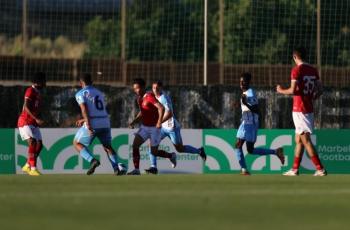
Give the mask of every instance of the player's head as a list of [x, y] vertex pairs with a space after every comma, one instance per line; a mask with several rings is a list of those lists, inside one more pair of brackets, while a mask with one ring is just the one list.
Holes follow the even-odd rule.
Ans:
[[36, 88], [40, 89], [46, 86], [46, 76], [44, 72], [36, 72], [32, 77], [31, 81]]
[[299, 46], [293, 49], [293, 59], [298, 65], [298, 62], [302, 62], [302, 61], [306, 60], [307, 56], [307, 52], [305, 48], [301, 46]]
[[140, 96], [144, 94], [145, 92], [146, 83], [145, 82], [142, 78], [137, 78], [133, 79], [133, 89], [136, 95]]
[[249, 89], [251, 80], [252, 79], [252, 75], [248, 72], [245, 72], [241, 74], [240, 81], [240, 87], [242, 90], [246, 90]]
[[87, 73], [83, 73], [79, 75], [78, 80], [82, 88], [83, 87], [84, 87], [88, 85], [92, 85], [93, 81], [92, 83], [92, 78], [91, 74]]
[[160, 95], [163, 87], [163, 85], [162, 81], [158, 80], [157, 81], [153, 81], [152, 86], [152, 90], [155, 95]]

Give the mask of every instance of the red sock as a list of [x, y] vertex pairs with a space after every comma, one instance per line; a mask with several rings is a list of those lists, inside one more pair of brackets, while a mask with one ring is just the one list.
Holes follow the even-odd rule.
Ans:
[[323, 168], [323, 167], [318, 156], [319, 155], [313, 155], [315, 156], [311, 157], [311, 159], [315, 166], [317, 170], [322, 170]]
[[140, 154], [139, 149], [133, 149], [133, 161], [135, 169], [139, 169], [140, 158]]
[[27, 162], [29, 163], [30, 167], [36, 167], [36, 161], [35, 152], [36, 148], [35, 144], [31, 144], [30, 146], [29, 144], [28, 153], [28, 160]]
[[292, 170], [298, 170], [299, 169], [302, 158], [303, 157], [299, 157], [295, 156], [294, 159], [294, 163], [292, 168], [294, 169]]

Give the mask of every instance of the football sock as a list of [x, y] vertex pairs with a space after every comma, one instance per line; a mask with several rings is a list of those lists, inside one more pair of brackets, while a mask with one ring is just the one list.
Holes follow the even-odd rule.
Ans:
[[250, 154], [257, 155], [276, 155], [276, 151], [271, 149], [259, 148], [254, 148], [253, 153]]
[[134, 167], [135, 169], [139, 169], [140, 158], [140, 154], [139, 149], [133, 149], [133, 159]]
[[235, 149], [236, 156], [241, 168], [247, 169], [247, 168], [244, 155], [242, 149], [238, 148]]
[[303, 157], [299, 157], [295, 156], [294, 159], [293, 168], [292, 166], [293, 170], [298, 170], [299, 169], [302, 158]]
[[80, 152], [81, 157], [87, 161], [90, 162], [92, 161], [93, 157], [90, 153], [86, 147], [84, 147]]
[[157, 168], [157, 161], [156, 156], [155, 156], [152, 154], [150, 149], [149, 148], [148, 152], [150, 160], [151, 166], [152, 167]]
[[28, 150], [28, 161], [27, 161], [30, 166], [32, 169], [36, 167], [36, 163], [35, 150], [36, 149], [35, 144], [30, 144]]
[[311, 159], [317, 170], [321, 170], [323, 169], [323, 165], [322, 165], [318, 156], [319, 155], [313, 155], [315, 156], [311, 157]]
[[185, 145], [184, 147], [184, 151], [185, 153], [198, 154], [200, 153], [200, 149], [198, 149], [194, 147], [189, 145]]
[[111, 153], [107, 153], [108, 158], [113, 168], [114, 169], [118, 167], [118, 159], [117, 155], [114, 151]]
[[157, 156], [159, 156], [163, 158], [166, 158], [171, 159], [172, 158], [172, 154], [167, 152], [163, 150], [158, 150]]

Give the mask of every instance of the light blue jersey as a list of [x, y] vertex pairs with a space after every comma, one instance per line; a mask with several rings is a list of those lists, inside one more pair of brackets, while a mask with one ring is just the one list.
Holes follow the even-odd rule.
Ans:
[[[237, 138], [250, 142], [256, 142], [258, 128], [259, 126], [259, 118], [258, 114], [254, 113], [245, 105], [244, 105], [241, 100], [242, 117], [241, 121], [242, 121], [237, 133]], [[254, 90], [250, 88], [246, 91], [242, 93], [246, 95], [246, 100], [248, 104], [252, 106], [254, 105], [258, 105], [258, 100]]]
[[163, 91], [160, 97], [156, 97], [160, 103], [164, 106], [165, 110], [165, 114], [167, 111], [171, 111], [173, 114], [173, 116], [166, 121], [162, 123], [162, 129], [169, 130], [173, 130], [177, 128], [180, 128], [180, 126], [178, 122], [175, 117], [175, 115], [173, 111], [173, 107], [172, 102], [169, 96], [168, 96]]
[[101, 91], [92, 86], [87, 86], [82, 89], [76, 93], [75, 98], [79, 105], [83, 103], [87, 106], [89, 119], [90, 117], [91, 126], [93, 129], [106, 128], [110, 128], [110, 121], [109, 116], [106, 110], [106, 105], [104, 95]]

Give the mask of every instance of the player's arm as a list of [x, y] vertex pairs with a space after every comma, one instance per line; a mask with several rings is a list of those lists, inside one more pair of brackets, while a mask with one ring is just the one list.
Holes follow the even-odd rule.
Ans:
[[249, 108], [250, 111], [254, 113], [259, 114], [259, 109], [258, 105], [252, 105], [248, 103], [247, 98], [245, 94], [242, 94], [241, 97], [242, 103]]
[[157, 102], [153, 104], [155, 105], [154, 106], [157, 108], [158, 112], [158, 119], [156, 127], [159, 128], [161, 128], [161, 125], [163, 120], [165, 109], [163, 105], [161, 103]]
[[279, 85], [277, 85], [276, 89], [277, 93], [279, 93], [285, 95], [293, 95], [295, 93], [297, 85], [296, 82], [296, 80], [292, 80], [291, 83], [290, 87], [288, 88], [283, 89], [285, 88], [283, 88]]
[[132, 122], [129, 123], [129, 128], [134, 128], [135, 124], [141, 121], [142, 116], [141, 111], [139, 111], [135, 118], [134, 118]]
[[85, 103], [80, 103], [79, 105], [80, 107], [82, 116], [87, 128], [89, 129], [92, 134], [93, 130], [91, 126], [90, 119], [88, 113], [89, 115], [88, 109]]
[[24, 109], [27, 113], [27, 114], [33, 118], [39, 126], [43, 124], [44, 122], [44, 121], [35, 116], [34, 115], [31, 111], [30, 109], [32, 101], [29, 97], [25, 97], [24, 102], [23, 109], [24, 107]]
[[170, 110], [165, 110], [163, 120], [162, 118], [162, 123], [168, 120], [173, 117], [173, 112]]

